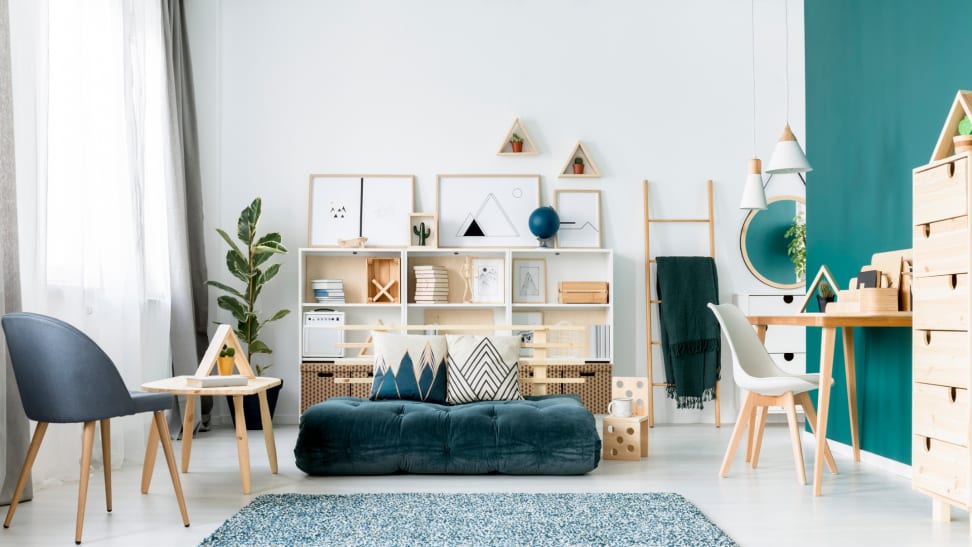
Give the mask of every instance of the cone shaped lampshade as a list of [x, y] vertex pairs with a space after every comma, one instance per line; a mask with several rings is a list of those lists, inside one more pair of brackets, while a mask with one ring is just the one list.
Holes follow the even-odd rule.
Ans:
[[767, 173], [772, 174], [804, 173], [813, 170], [807, 159], [800, 145], [793, 134], [788, 124], [787, 124], [781, 137], [777, 143], [766, 170]]
[[767, 209], [767, 205], [761, 172], [761, 160], [754, 158], [749, 161], [749, 174], [746, 180], [742, 197], [740, 204], [740, 209], [763, 210]]

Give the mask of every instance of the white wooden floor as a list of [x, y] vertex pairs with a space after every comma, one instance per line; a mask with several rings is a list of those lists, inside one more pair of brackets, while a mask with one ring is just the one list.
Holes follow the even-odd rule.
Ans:
[[[370, 477], [308, 477], [296, 468], [292, 453], [297, 427], [287, 426], [276, 428], [280, 473], [274, 476], [269, 473], [262, 434], [249, 436], [253, 471], [253, 494], [247, 497], [241, 493], [233, 431], [224, 428], [201, 434], [194, 441], [190, 472], [182, 476], [192, 527], [183, 528], [161, 452], [149, 495], [139, 494], [140, 466], [127, 466], [113, 474], [114, 512], [104, 512], [104, 490], [100, 472], [91, 478], [83, 538], [85, 545], [196, 545], [257, 494], [274, 493], [441, 492], [628, 492], [671, 491], [684, 495], [743, 546], [814, 545], [970, 545], [968, 513], [953, 510], [952, 523], [933, 523], [929, 498], [912, 491], [909, 480], [836, 455], [840, 475], [825, 477], [822, 498], [811, 497], [811, 486], [800, 486], [796, 482], [785, 425], [768, 425], [758, 471], [744, 465], [741, 449], [729, 477], [721, 480], [717, 473], [731, 430], [731, 423], [718, 430], [710, 425], [661, 425], [650, 431], [650, 456], [640, 462], [603, 461], [595, 471], [582, 477], [454, 476], [403, 475]], [[0, 529], [0, 545], [72, 545], [78, 487], [76, 483], [36, 490], [34, 501], [20, 505], [11, 529]], [[804, 445], [808, 477], [812, 474], [812, 450]]]

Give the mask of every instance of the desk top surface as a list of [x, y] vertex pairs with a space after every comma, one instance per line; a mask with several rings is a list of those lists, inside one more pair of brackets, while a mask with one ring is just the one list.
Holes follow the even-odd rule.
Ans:
[[241, 396], [254, 394], [264, 391], [281, 383], [281, 379], [268, 377], [258, 377], [249, 379], [247, 386], [200, 387], [186, 385], [186, 379], [190, 376], [178, 376], [174, 377], [145, 383], [141, 387], [142, 391], [169, 393], [176, 395], [218, 395]]
[[804, 313], [788, 315], [776, 315], [748, 316], [749, 322], [754, 325], [781, 325], [829, 327], [912, 327], [912, 312], [908, 311], [901, 312], [863, 313]]

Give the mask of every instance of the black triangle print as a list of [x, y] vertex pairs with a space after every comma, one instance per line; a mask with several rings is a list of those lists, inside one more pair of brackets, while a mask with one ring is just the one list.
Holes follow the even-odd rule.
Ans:
[[475, 219], [473, 219], [466, 230], [463, 234], [464, 237], [485, 237], [484, 233]]

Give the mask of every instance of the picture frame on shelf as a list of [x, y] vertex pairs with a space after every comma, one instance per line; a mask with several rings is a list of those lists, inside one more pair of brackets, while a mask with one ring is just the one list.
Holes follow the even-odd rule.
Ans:
[[536, 247], [536, 240], [529, 228], [529, 216], [540, 204], [540, 175], [503, 175], [474, 174], [470, 175], [437, 175], [436, 180], [438, 231], [438, 245], [443, 248], [486, 247], [514, 247], [531, 248]]
[[358, 238], [367, 238], [364, 245], [368, 247], [406, 247], [410, 245], [410, 234], [401, 229], [409, 222], [413, 207], [414, 189], [414, 175], [311, 174], [309, 180], [308, 247], [338, 247], [338, 240], [352, 240]]
[[546, 303], [546, 260], [542, 258], [536, 259], [524, 259], [513, 259], [513, 270], [512, 274], [513, 280], [512, 303]]
[[600, 190], [571, 190], [555, 189], [554, 206], [560, 218], [560, 227], [555, 237], [557, 248], [601, 248], [601, 223]]
[[[515, 326], [521, 326], [532, 325], [539, 326], [543, 325], [543, 312], [539, 311], [532, 311], [516, 312], [512, 312], [512, 324]], [[534, 330], [515, 330], [513, 334], [520, 337], [522, 343], [532, 343], [534, 340]], [[520, 357], [532, 357], [534, 353], [533, 348], [520, 348]]]
[[472, 302], [483, 304], [504, 304], [505, 259], [501, 258], [479, 258], [473, 257], [471, 261], [472, 269]]
[[[410, 247], [422, 247], [434, 249], [438, 247], [438, 226], [437, 215], [434, 213], [411, 213], [409, 216], [409, 227]], [[423, 238], [421, 235], [425, 233], [429, 234]], [[424, 238], [425, 244], [421, 244]]]

